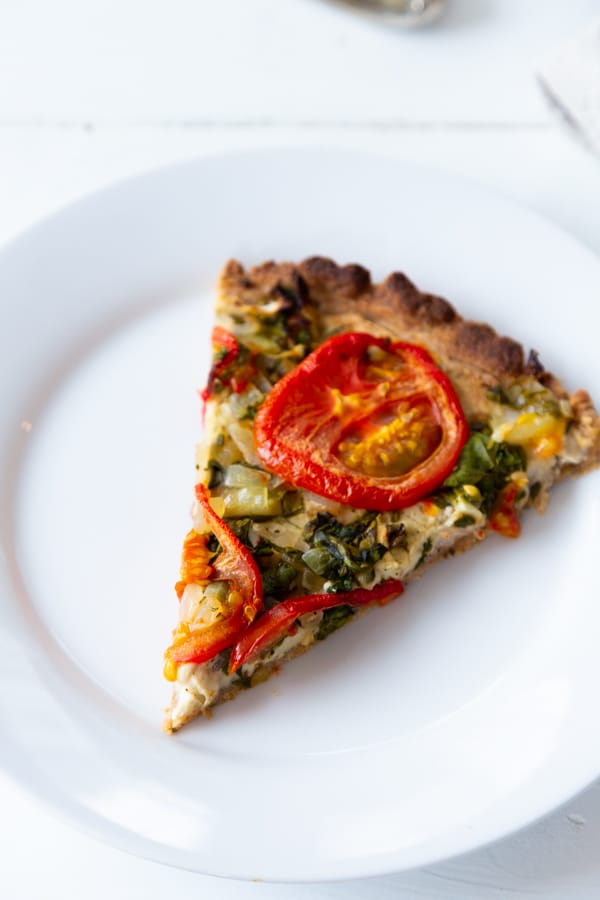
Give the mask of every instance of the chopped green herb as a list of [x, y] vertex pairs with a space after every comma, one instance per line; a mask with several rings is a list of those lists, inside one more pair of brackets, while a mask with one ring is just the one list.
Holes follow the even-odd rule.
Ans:
[[343, 625], [353, 617], [354, 611], [352, 607], [347, 605], [338, 606], [323, 611], [323, 616], [316, 635], [316, 640], [323, 640], [333, 632]]
[[211, 489], [219, 485], [223, 482], [224, 472], [223, 466], [215, 459], [210, 459], [208, 462], [209, 477], [208, 486]]
[[222, 548], [214, 534], [210, 534], [206, 543], [207, 549], [212, 553], [211, 561], [220, 553]]
[[468, 514], [464, 514], [457, 518], [452, 524], [456, 527], [463, 528], [471, 526], [475, 524], [476, 520], [474, 516]]
[[502, 385], [495, 385], [487, 390], [487, 394], [490, 400], [498, 404], [512, 406], [512, 402]]
[[302, 555], [302, 560], [307, 567], [320, 576], [327, 577], [331, 567], [332, 563], [331, 553], [327, 549], [318, 547], [311, 548]]
[[549, 415], [558, 417], [562, 414], [559, 402], [549, 389], [534, 379], [530, 379], [526, 384], [517, 381], [505, 386], [497, 385], [488, 389], [487, 394], [492, 401], [518, 411], [527, 410], [542, 415]]
[[404, 550], [408, 550], [408, 544], [406, 528], [403, 522], [396, 523], [392, 522], [386, 524], [386, 534], [385, 538], [387, 545], [390, 549], [398, 547]]
[[431, 538], [427, 538], [422, 547], [421, 554], [415, 566], [414, 565], [414, 570], [418, 569], [422, 565], [423, 565], [432, 549], [432, 542]]
[[287, 592], [298, 573], [295, 567], [288, 561], [284, 560], [276, 566], [268, 568], [261, 572], [263, 587], [264, 596], [278, 595]]
[[251, 676], [244, 674], [243, 667], [235, 672], [233, 677], [235, 682], [244, 689], [249, 689], [252, 685], [252, 680]]
[[503, 488], [511, 474], [516, 471], [525, 471], [527, 465], [525, 453], [521, 447], [491, 440], [489, 430], [473, 431], [462, 450], [457, 464], [434, 498], [448, 496], [447, 491], [465, 485], [476, 485], [481, 496], [479, 503], [482, 510], [488, 515], [492, 510], [499, 492]]
[[238, 418], [241, 420], [254, 420], [259, 409], [261, 405], [261, 401], [257, 403], [254, 403], [247, 406], [245, 412]]
[[305, 537], [311, 548], [302, 555], [302, 560], [310, 569], [328, 580], [332, 593], [351, 589], [357, 573], [365, 574], [370, 571], [375, 563], [386, 553], [388, 548], [377, 540], [377, 512], [368, 512], [352, 523], [342, 523], [328, 513], [320, 513], [305, 526]]
[[529, 492], [529, 497], [532, 502], [536, 500], [540, 493], [542, 486], [540, 482], [535, 482], [530, 485]]
[[252, 525], [252, 520], [249, 518], [239, 518], [235, 519], [228, 519], [227, 523], [234, 534], [243, 544], [254, 552], [254, 548], [250, 540], [249, 532]]

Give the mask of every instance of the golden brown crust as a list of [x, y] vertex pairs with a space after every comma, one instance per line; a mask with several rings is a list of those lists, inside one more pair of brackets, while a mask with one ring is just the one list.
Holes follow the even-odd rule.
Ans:
[[589, 394], [585, 391], [580, 389], [571, 394], [569, 401], [577, 427], [578, 440], [586, 454], [583, 463], [575, 467], [568, 467], [563, 474], [580, 474], [589, 470], [600, 464], [600, 420]]
[[278, 281], [288, 282], [296, 272], [305, 280], [320, 313], [324, 319], [341, 325], [343, 319], [351, 321], [358, 316], [392, 334], [401, 335], [407, 340], [426, 343], [433, 354], [450, 364], [454, 360], [476, 367], [497, 379], [516, 376], [523, 373], [525, 366], [524, 352], [520, 344], [510, 338], [499, 335], [489, 325], [463, 319], [448, 301], [438, 296], [422, 292], [402, 273], [392, 273], [380, 284], [373, 285], [369, 272], [360, 265], [353, 264], [340, 266], [328, 258], [314, 256], [297, 264], [269, 262], [245, 272], [237, 263], [229, 263], [224, 274], [225, 281], [237, 281], [237, 287], [271, 290]]
[[[321, 307], [324, 315], [338, 315], [350, 312], [346, 304], [340, 304], [340, 298], [352, 297], [355, 301], [352, 311], [361, 315], [366, 320], [378, 323], [395, 334], [401, 334], [408, 340], [425, 342], [437, 356], [447, 360], [457, 359], [481, 369], [498, 378], [519, 375], [524, 371], [524, 356], [522, 347], [512, 339], [498, 335], [490, 326], [463, 319], [448, 301], [436, 295], [422, 292], [402, 273], [392, 273], [380, 285], [372, 285], [369, 274], [362, 267], [350, 266], [340, 267], [328, 260], [312, 258], [299, 265], [300, 270], [306, 277], [310, 287], [327, 288], [321, 299]], [[315, 282], [311, 283], [315, 272], [319, 273]]]

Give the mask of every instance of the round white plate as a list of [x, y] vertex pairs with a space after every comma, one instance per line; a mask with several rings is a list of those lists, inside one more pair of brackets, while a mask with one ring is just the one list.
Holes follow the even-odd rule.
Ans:
[[342, 630], [276, 677], [171, 738], [159, 730], [170, 688], [161, 677], [162, 652], [175, 622], [179, 546], [188, 525], [200, 415], [196, 390], [206, 375], [214, 282], [225, 259], [234, 256], [248, 263], [320, 253], [370, 266], [376, 279], [403, 268], [422, 288], [448, 296], [465, 315], [489, 321], [536, 349], [571, 389], [585, 384], [600, 398], [598, 347], [600, 262], [552, 225], [461, 179], [380, 158], [336, 152], [256, 152], [201, 160], [146, 175], [90, 197], [29, 231], [0, 255], [0, 330], [3, 400], [0, 410], [2, 552], [0, 574], [0, 757], [6, 768], [70, 819], [121, 849], [200, 872], [248, 879], [317, 880], [373, 875], [426, 864], [489, 842], [540, 817], [592, 781], [599, 771], [600, 581], [596, 544], [600, 526], [599, 475], [560, 485], [545, 517], [528, 514], [520, 541], [492, 538], [476, 551], [433, 568], [398, 601]]

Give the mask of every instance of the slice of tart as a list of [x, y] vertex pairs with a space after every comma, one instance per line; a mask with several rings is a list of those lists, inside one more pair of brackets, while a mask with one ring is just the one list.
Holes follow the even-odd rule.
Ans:
[[205, 410], [204, 438], [197, 455], [198, 480], [192, 526], [185, 539], [178, 584], [179, 622], [165, 656], [165, 677], [174, 684], [164, 728], [170, 732], [272, 674], [283, 662], [303, 652], [367, 608], [391, 601], [433, 561], [474, 546], [492, 530], [509, 537], [519, 536], [522, 510], [530, 506], [544, 510], [552, 487], [563, 476], [584, 473], [600, 460], [600, 420], [586, 391], [569, 395], [554, 376], [545, 371], [534, 351], [526, 357], [520, 344], [483, 324], [464, 320], [446, 300], [419, 291], [404, 275], [396, 273], [374, 286], [366, 269], [314, 256], [298, 264], [269, 263], [247, 270], [233, 260], [226, 265], [220, 279], [213, 336], [213, 363], [203, 395]]

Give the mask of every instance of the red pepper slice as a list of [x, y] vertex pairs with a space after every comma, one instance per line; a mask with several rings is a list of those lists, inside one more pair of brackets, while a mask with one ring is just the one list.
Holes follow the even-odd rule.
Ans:
[[513, 483], [508, 483], [500, 492], [496, 500], [496, 503], [490, 518], [490, 527], [504, 537], [515, 538], [519, 537], [521, 530], [521, 525], [515, 509], [516, 500], [519, 492], [519, 487]]
[[217, 325], [212, 330], [213, 364], [210, 370], [206, 386], [201, 393], [201, 398], [205, 404], [214, 395], [216, 382], [219, 381], [237, 394], [243, 392], [257, 372], [253, 362], [254, 354], [241, 346], [233, 334], [221, 326]]
[[390, 580], [380, 584], [369, 590], [360, 588], [334, 594], [315, 594], [298, 597], [280, 603], [264, 613], [249, 626], [234, 644], [230, 657], [229, 672], [233, 673], [247, 662], [254, 658], [289, 633], [297, 618], [307, 613], [328, 609], [338, 606], [347, 605], [358, 607], [376, 603], [383, 605], [403, 592], [403, 583], [397, 580]]
[[257, 414], [254, 425], [256, 450], [265, 467], [291, 484], [344, 504], [380, 511], [406, 508], [431, 493], [450, 473], [467, 438], [469, 427], [451, 382], [422, 347], [360, 333], [346, 333], [329, 338], [272, 388]]
[[206, 386], [201, 393], [201, 398], [205, 403], [212, 395], [214, 391], [215, 382], [220, 378], [239, 354], [239, 345], [235, 337], [226, 329], [218, 325], [213, 328], [211, 339], [213, 350], [213, 357], [214, 361], [210, 370]]
[[185, 559], [187, 571], [200, 571], [200, 575], [209, 575], [202, 582], [219, 580], [229, 582], [229, 589], [226, 605], [229, 614], [204, 628], [194, 628], [193, 623], [182, 623], [176, 634], [173, 644], [167, 651], [167, 658], [176, 663], [192, 662], [197, 663], [205, 662], [231, 645], [262, 609], [262, 580], [257, 566], [250, 552], [216, 513], [210, 504], [208, 490], [199, 483], [196, 487], [197, 502], [202, 509], [207, 528], [217, 539], [221, 547], [221, 552], [213, 563], [211, 572], [207, 574], [203, 559], [196, 568], [189, 559]]

